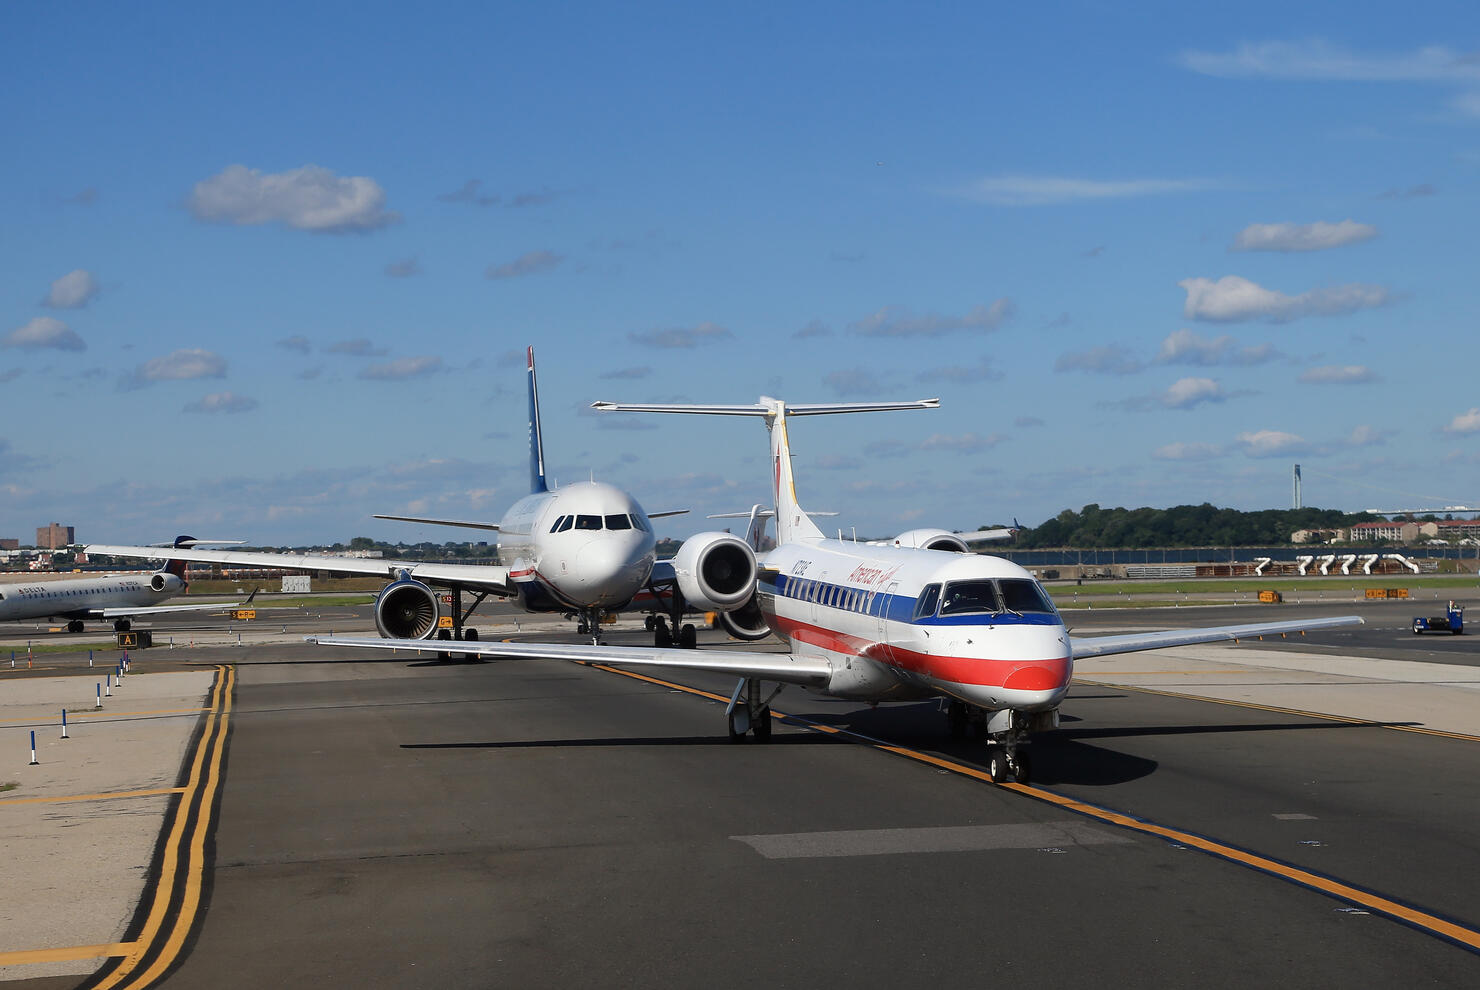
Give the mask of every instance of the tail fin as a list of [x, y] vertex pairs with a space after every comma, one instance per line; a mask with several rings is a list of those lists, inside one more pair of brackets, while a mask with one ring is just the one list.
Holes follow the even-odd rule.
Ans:
[[528, 374], [529, 414], [530, 468], [530, 493], [536, 493], [548, 491], [544, 461], [534, 356], [532, 346], [527, 348]]
[[[183, 582], [185, 581], [186, 561], [182, 559], [167, 559], [159, 571], [175, 575]], [[179, 535], [172, 544], [176, 548], [190, 549], [194, 547], [199, 541], [187, 535]]]
[[777, 534], [779, 544], [802, 539], [822, 539], [824, 535], [797, 502], [786, 423], [787, 416], [819, 415], [861, 412], [937, 408], [939, 404], [938, 398], [905, 402], [804, 404], [788, 407], [783, 401], [763, 396], [758, 403], [751, 405], [628, 404], [607, 402], [593, 402], [593, 408], [604, 411], [650, 412], [752, 416], [764, 417], [770, 434]]

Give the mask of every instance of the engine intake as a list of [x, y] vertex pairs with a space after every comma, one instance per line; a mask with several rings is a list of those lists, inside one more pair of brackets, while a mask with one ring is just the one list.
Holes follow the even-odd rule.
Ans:
[[749, 545], [731, 534], [720, 532], [699, 533], [684, 541], [672, 563], [679, 588], [688, 604], [697, 609], [729, 612], [740, 608], [753, 599], [758, 572], [755, 556]]
[[155, 592], [161, 592], [165, 591], [167, 584], [165, 575], [160, 573], [154, 573], [150, 579], [150, 588]]
[[388, 584], [377, 597], [374, 612], [377, 629], [382, 638], [405, 639], [427, 639], [435, 632], [439, 615], [438, 598], [431, 588], [419, 581], [404, 579]]

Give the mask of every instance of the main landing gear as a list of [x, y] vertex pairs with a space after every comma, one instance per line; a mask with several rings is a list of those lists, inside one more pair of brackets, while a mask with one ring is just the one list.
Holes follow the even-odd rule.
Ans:
[[1029, 751], [1030, 733], [1056, 728], [1058, 724], [1058, 711], [1024, 712], [1009, 709], [990, 711], [952, 699], [946, 706], [948, 733], [952, 740], [963, 740], [972, 726], [987, 740], [986, 769], [993, 782], [1011, 781], [1022, 784], [1028, 783], [1031, 776], [1031, 761]]
[[67, 622], [67, 631], [71, 633], [79, 633], [84, 631], [84, 624], [82, 620], [74, 619]]
[[729, 737], [732, 742], [743, 742], [748, 732], [752, 734], [758, 743], [767, 743], [771, 739], [773, 723], [769, 702], [779, 694], [784, 685], [778, 684], [766, 695], [761, 681], [748, 678], [739, 681], [727, 707]]
[[[459, 640], [466, 642], [479, 642], [479, 635], [477, 630], [473, 628], [465, 628], [455, 631], [461, 635], [454, 635], [454, 630], [442, 628], [438, 630], [437, 637], [438, 641], [445, 641], [449, 642]], [[438, 659], [449, 660], [454, 656], [452, 651], [438, 651]], [[463, 654], [463, 658], [474, 662], [478, 659], [476, 654]]]
[[654, 634], [654, 647], [661, 648], [695, 649], [697, 645], [697, 633], [694, 624], [682, 622], [685, 606], [682, 594], [676, 586], [672, 588], [669, 600], [669, 621], [660, 615], [652, 614], [645, 618], [645, 627]]

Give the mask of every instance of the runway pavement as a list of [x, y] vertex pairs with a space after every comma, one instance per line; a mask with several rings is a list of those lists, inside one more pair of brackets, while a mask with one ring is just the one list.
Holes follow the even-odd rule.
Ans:
[[[157, 929], [185, 928], [168, 961], [162, 944], [140, 963], [169, 973], [164, 986], [665, 986], [888, 985], [932, 981], [1245, 986], [1260, 982], [1320, 986], [1465, 985], [1480, 975], [1480, 852], [1472, 838], [1480, 805], [1475, 636], [1412, 638], [1404, 605], [1358, 606], [1370, 625], [1278, 642], [1141, 654], [1080, 665], [1061, 729], [1035, 743], [1033, 785], [993, 785], [980, 779], [978, 742], [950, 743], [934, 704], [858, 707], [788, 690], [774, 702], [783, 719], [770, 746], [727, 741], [720, 697], [734, 685], [718, 676], [639, 678], [593, 667], [549, 662], [445, 663], [429, 655], [365, 657], [298, 644], [284, 626], [365, 623], [355, 610], [252, 628], [243, 645], [147, 651], [135, 666], [185, 670], [230, 661], [236, 682], [212, 710], [225, 743], [217, 799], [197, 798], [183, 828], [214, 848], [194, 907], [172, 893]], [[1194, 608], [1069, 615], [1076, 634], [1257, 620], [1270, 612]], [[81, 654], [53, 657], [46, 665], [76, 675]], [[76, 986], [77, 977], [23, 981], [28, 988]]]

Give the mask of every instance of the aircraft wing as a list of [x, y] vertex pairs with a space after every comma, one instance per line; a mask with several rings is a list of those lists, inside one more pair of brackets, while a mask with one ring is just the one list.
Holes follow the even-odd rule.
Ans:
[[180, 612], [213, 610], [223, 612], [245, 607], [241, 602], [227, 602], [173, 605], [95, 608], [88, 610], [88, 615], [100, 619], [111, 619]]
[[308, 642], [326, 646], [422, 651], [448, 650], [462, 654], [497, 658], [575, 661], [622, 666], [668, 668], [704, 671], [812, 687], [825, 687], [831, 678], [831, 668], [826, 660], [792, 655], [737, 651], [563, 644], [511, 643], [488, 641], [443, 642], [438, 640], [392, 639], [315, 636], [306, 638]]
[[227, 566], [326, 571], [343, 574], [360, 574], [392, 579], [404, 570], [416, 579], [439, 584], [473, 587], [498, 594], [513, 594], [508, 567], [496, 565], [452, 564], [384, 559], [339, 557], [316, 554], [296, 554], [247, 551], [183, 549], [131, 546], [91, 545], [85, 551], [92, 554], [150, 559], [163, 559], [222, 564]]
[[970, 547], [986, 544], [1011, 538], [1017, 531], [1011, 528], [997, 528], [974, 531], [976, 532], [954, 534]]
[[1072, 656], [1075, 660], [1115, 654], [1223, 641], [1229, 641], [1365, 624], [1362, 617], [1353, 615], [1336, 617], [1198, 628], [1098, 637], [1071, 637]]

